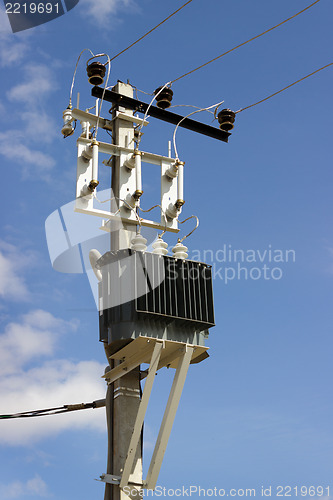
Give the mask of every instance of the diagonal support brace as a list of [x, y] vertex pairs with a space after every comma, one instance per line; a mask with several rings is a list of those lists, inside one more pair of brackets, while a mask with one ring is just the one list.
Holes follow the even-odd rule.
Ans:
[[160, 429], [157, 439], [146, 479], [144, 482], [144, 488], [151, 489], [153, 490], [156, 486], [157, 480], [171, 431], [180, 399], [189, 366], [192, 356], [194, 348], [188, 345], [186, 345], [185, 353], [180, 357], [165, 411]]
[[163, 342], [156, 342], [149, 367], [148, 374], [146, 379], [141, 401], [140, 404], [131, 439], [127, 456], [124, 466], [122, 477], [120, 483], [120, 488], [124, 487], [128, 484], [134, 461], [137, 448], [140, 438], [145, 416], [155, 376], [158, 366], [163, 346]]

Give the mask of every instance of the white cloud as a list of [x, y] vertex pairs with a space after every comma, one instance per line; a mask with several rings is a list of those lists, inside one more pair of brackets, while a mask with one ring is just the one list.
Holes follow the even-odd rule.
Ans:
[[25, 43], [29, 35], [27, 32], [18, 34], [13, 34], [11, 28], [8, 17], [3, 8], [0, 8], [0, 66], [4, 67], [13, 65], [23, 61], [29, 51], [29, 44]]
[[[0, 152], [6, 159], [18, 162], [22, 169], [22, 173], [24, 177], [35, 176], [39, 174], [41, 179], [46, 180], [50, 179], [49, 175], [56, 162], [52, 157], [40, 151], [33, 148], [26, 144], [27, 136], [24, 130], [11, 130], [4, 133], [0, 133], [1, 148]], [[30, 167], [32, 164], [33, 168]]]
[[67, 328], [75, 328], [75, 324], [70, 324], [56, 318], [46, 311], [40, 310], [35, 310], [23, 316], [21, 323], [12, 322], [7, 325], [4, 332], [0, 337], [0, 375], [6, 375], [17, 372], [17, 362], [19, 361], [22, 366], [34, 359], [43, 356], [50, 356], [53, 354], [57, 336], [54, 331], [60, 332]]
[[22, 102], [28, 105], [33, 105], [40, 102], [41, 98], [55, 89], [54, 81], [52, 77], [52, 73], [48, 66], [41, 64], [35, 64], [31, 63], [24, 68], [25, 78], [22, 82], [15, 86], [7, 92], [7, 96], [10, 101], [17, 101]]
[[[49, 117], [47, 113], [40, 108], [41, 101], [49, 95], [49, 93], [55, 89], [55, 79], [52, 72], [48, 66], [41, 64], [31, 64], [23, 68], [23, 77], [20, 82], [9, 90], [6, 95], [8, 100], [19, 105], [19, 122], [22, 126], [22, 129], [13, 129], [0, 133], [0, 141], [2, 145], [0, 152], [4, 157], [20, 164], [24, 178], [39, 175], [39, 179], [50, 181], [50, 172], [57, 162], [50, 155], [34, 147], [35, 142], [40, 148], [41, 144], [49, 144], [56, 137], [57, 129], [53, 119]], [[15, 107], [12, 111], [13, 115], [10, 119], [11, 123], [15, 117]], [[22, 103], [25, 108], [22, 110]]]
[[[73, 322], [67, 322], [54, 316], [47, 311], [37, 310], [24, 315], [21, 321], [8, 323], [0, 337], [0, 396], [2, 413], [13, 413], [43, 408], [55, 407], [82, 402], [88, 402], [105, 397], [105, 384], [101, 378], [105, 365], [93, 360], [76, 362], [62, 359], [55, 359], [57, 344], [61, 335], [71, 334], [77, 325]], [[40, 440], [68, 429], [89, 428], [100, 430], [105, 430], [105, 415], [102, 409], [80, 411], [67, 414], [22, 419], [4, 420], [0, 428], [0, 439], [2, 443], [13, 445], [26, 445]]]
[[23, 300], [27, 300], [29, 296], [29, 293], [23, 277], [20, 271], [26, 262], [26, 260], [22, 255], [21, 257], [13, 246], [0, 241], [0, 296], [6, 299]]
[[33, 478], [29, 479], [25, 482], [19, 481], [15, 481], [8, 484], [0, 484], [0, 494], [2, 500], [6, 500], [15, 499], [24, 496], [35, 496], [44, 497], [48, 496], [48, 491], [46, 483], [42, 479], [39, 475], [35, 475]]
[[[1, 405], [7, 413], [12, 413], [43, 408], [59, 407], [68, 404], [94, 401], [105, 397], [105, 386], [100, 377], [104, 372], [104, 365], [94, 361], [84, 361], [76, 363], [63, 360], [54, 360], [37, 367], [23, 371], [19, 369], [19, 364], [16, 360], [17, 373], [3, 377], [0, 383], [0, 391]], [[31, 444], [69, 429], [93, 429], [104, 432], [106, 428], [105, 419], [105, 413], [102, 408], [94, 410], [85, 410], [64, 414], [22, 419], [4, 420], [0, 428], [0, 441], [5, 444], [22, 446]]]
[[52, 142], [55, 137], [58, 136], [60, 137], [60, 128], [61, 130], [60, 119], [58, 124], [55, 124], [53, 119], [48, 115], [45, 112], [28, 110], [30, 111], [21, 113], [21, 119], [26, 123], [25, 137], [30, 139], [35, 142], [40, 143], [48, 143]]
[[21, 62], [26, 55], [28, 51], [28, 47], [26, 43], [18, 41], [14, 41], [14, 34], [6, 36], [2, 35], [0, 37], [1, 42], [0, 53], [0, 66], [4, 67], [5, 66], [9, 66]]
[[111, 17], [112, 15], [116, 15], [120, 11], [128, 10], [131, 14], [133, 11], [133, 9], [137, 9], [135, 2], [132, 0], [95, 0], [93, 3], [89, 0], [81, 0], [80, 4], [84, 4], [83, 10], [85, 18], [89, 17], [89, 18], [102, 24], [110, 23]]

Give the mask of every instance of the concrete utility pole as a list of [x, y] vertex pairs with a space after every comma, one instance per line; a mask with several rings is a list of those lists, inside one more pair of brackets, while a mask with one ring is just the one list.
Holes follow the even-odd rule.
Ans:
[[[136, 369], [108, 386], [106, 401], [106, 410], [108, 433], [108, 455], [107, 474], [121, 476], [126, 458], [135, 422], [139, 407], [141, 390], [140, 385], [140, 369]], [[132, 123], [116, 116], [120, 106], [116, 105], [113, 109], [113, 144], [129, 148], [134, 150], [134, 129]], [[110, 245], [111, 251], [130, 248], [132, 239], [136, 233], [136, 226], [132, 224], [122, 224], [116, 221], [111, 221], [111, 240]], [[112, 195], [116, 199], [111, 201], [111, 212], [116, 212], [112, 206], [119, 204], [120, 190], [119, 180], [120, 156], [115, 156], [113, 160], [112, 173]], [[142, 442], [140, 442], [137, 451], [131, 477], [131, 486], [141, 489], [142, 481]], [[130, 498], [120, 489], [119, 484], [110, 484], [106, 483], [104, 500], [124, 500]], [[119, 82], [115, 87], [115, 92], [133, 98], [133, 90], [130, 85]], [[105, 350], [108, 361], [111, 354], [110, 346], [106, 344]], [[122, 113], [133, 115], [133, 111], [122, 108]], [[115, 363], [112, 359], [111, 369]]]
[[[112, 120], [69, 106], [63, 113], [64, 123], [62, 131], [64, 138], [74, 134], [73, 120], [81, 120], [82, 132], [77, 141], [77, 172], [75, 212], [104, 218], [101, 229], [111, 232], [110, 251], [102, 256], [96, 248], [89, 251], [90, 264], [99, 282], [99, 303], [100, 339], [104, 344], [109, 365], [104, 376], [108, 382], [106, 409], [108, 433], [108, 456], [107, 471], [99, 477], [106, 483], [104, 500], [132, 500], [139, 498], [141, 489], [155, 490], [159, 473], [190, 363], [198, 363], [208, 357], [205, 341], [208, 335], [208, 329], [215, 325], [214, 316], [211, 266], [200, 262], [188, 260], [187, 247], [181, 242], [192, 234], [193, 230], [172, 246], [172, 256], [166, 254], [168, 245], [161, 237], [167, 231], [176, 235], [179, 231], [178, 223], [184, 201], [184, 163], [178, 159], [138, 150], [134, 125], [148, 125], [147, 121], [132, 112], [151, 113], [157, 118], [227, 142], [230, 133], [166, 111], [159, 100], [156, 107], [134, 99], [131, 85], [118, 82], [112, 91], [100, 88], [105, 74], [105, 66], [97, 61], [88, 66], [89, 83], [93, 84], [92, 95], [112, 103]], [[165, 367], [176, 369], [174, 378], [146, 478], [142, 478], [142, 428], [156, 372]], [[141, 161], [143, 156], [144, 162], [159, 167], [161, 174], [161, 203], [150, 208], [160, 207], [161, 217], [159, 222], [139, 217], [136, 211], [142, 192]], [[112, 158], [112, 163], [103, 161], [103, 165], [112, 165], [111, 206], [109, 211], [94, 207], [94, 201], [100, 202], [94, 194], [98, 181], [99, 154], [105, 154]], [[161, 232], [149, 251], [141, 233], [142, 226]], [[112, 130], [112, 144], [96, 140], [98, 127], [108, 131]], [[149, 364], [143, 391], [141, 391], [141, 364]], [[90, 131], [95, 126], [94, 136]]]

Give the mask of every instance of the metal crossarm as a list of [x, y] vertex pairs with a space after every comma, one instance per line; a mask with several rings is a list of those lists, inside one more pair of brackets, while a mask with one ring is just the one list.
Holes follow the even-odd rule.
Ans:
[[[231, 134], [225, 131], [188, 118], [184, 118], [184, 116], [176, 114], [154, 106], [149, 106], [149, 115], [151, 116], [175, 125], [179, 124], [180, 127], [220, 140], [224, 142], [228, 142], [228, 138]], [[99, 98], [103, 98], [105, 101], [112, 102], [116, 104], [138, 112], [145, 113], [147, 110], [149, 105], [146, 103], [118, 93], [110, 90], [105, 90], [100, 87], [93, 87], [92, 92], [92, 96]]]

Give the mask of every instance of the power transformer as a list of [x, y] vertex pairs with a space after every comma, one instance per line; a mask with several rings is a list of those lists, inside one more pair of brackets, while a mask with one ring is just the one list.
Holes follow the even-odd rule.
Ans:
[[203, 346], [209, 328], [214, 326], [214, 316], [211, 266], [197, 261], [178, 259], [174, 257], [126, 249], [113, 252], [107, 252], [97, 261], [96, 268], [102, 272], [102, 280], [99, 284], [100, 340], [110, 345], [114, 353], [139, 335]]

